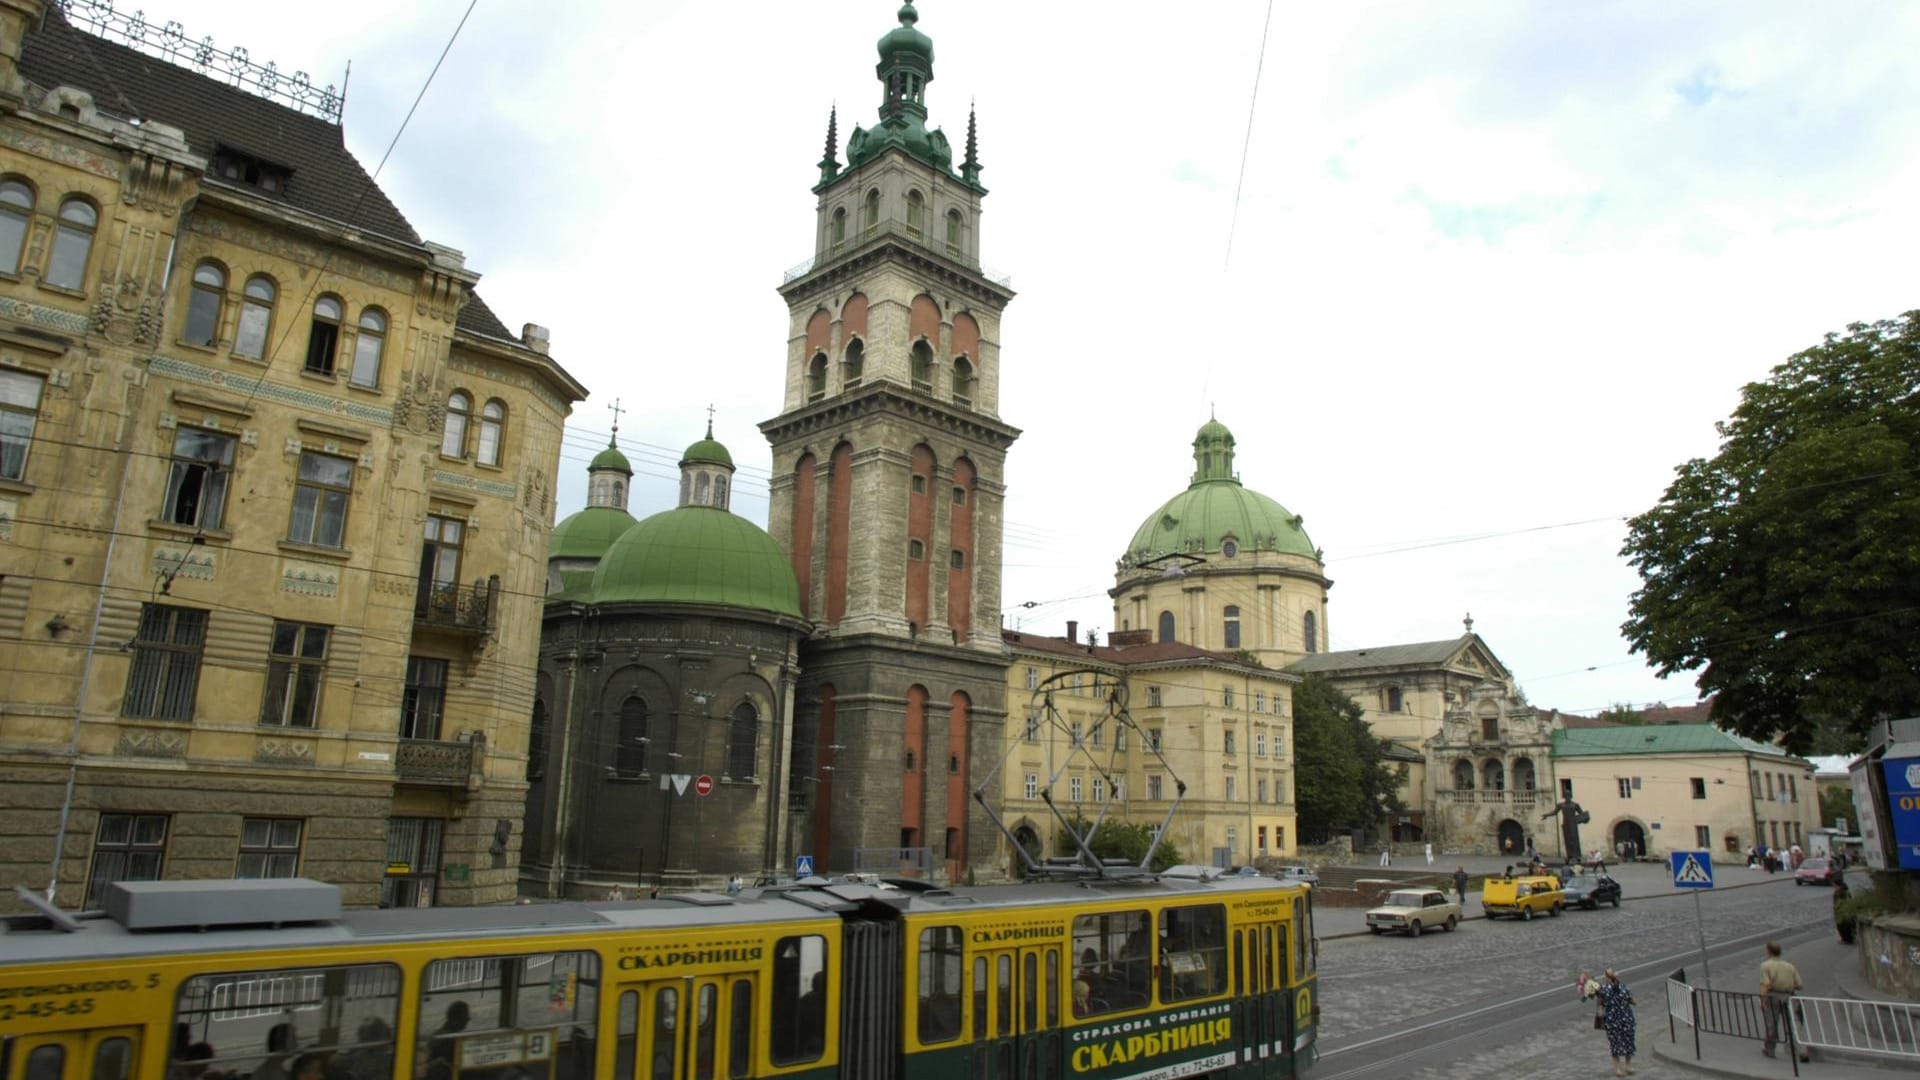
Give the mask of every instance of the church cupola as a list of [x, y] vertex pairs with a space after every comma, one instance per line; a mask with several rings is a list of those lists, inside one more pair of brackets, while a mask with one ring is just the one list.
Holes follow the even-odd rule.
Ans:
[[905, 3], [898, 11], [900, 26], [882, 37], [878, 42], [879, 60], [876, 72], [886, 89], [880, 113], [884, 124], [910, 114], [923, 121], [927, 115], [924, 98], [926, 84], [932, 81], [933, 46], [930, 38], [916, 28], [918, 14], [911, 3]]
[[681, 478], [679, 507], [700, 506], [728, 510], [730, 506], [730, 489], [735, 467], [727, 448], [713, 438], [711, 418], [705, 437], [688, 447], [680, 462]]
[[609, 508], [621, 511], [627, 511], [629, 489], [633, 471], [627, 458], [617, 446], [617, 419], [608, 447], [595, 456], [589, 464], [588, 506]]
[[1228, 428], [1211, 417], [1199, 430], [1193, 443], [1195, 466], [1192, 484], [1210, 480], [1238, 480], [1233, 465], [1235, 439]]

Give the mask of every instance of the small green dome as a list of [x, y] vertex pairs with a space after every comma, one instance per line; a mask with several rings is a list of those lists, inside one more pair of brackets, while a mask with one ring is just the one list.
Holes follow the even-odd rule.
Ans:
[[930, 38], [915, 27], [918, 17], [917, 12], [911, 3], [906, 3], [899, 9], [898, 16], [901, 25], [883, 36], [878, 43], [878, 52], [883, 63], [899, 53], [912, 53], [923, 57], [930, 63], [933, 58], [933, 45]]
[[1229, 429], [1216, 419], [1210, 418], [1199, 430], [1196, 436], [1196, 443], [1204, 442], [1218, 439], [1231, 443], [1233, 438]]
[[628, 459], [615, 445], [610, 445], [592, 459], [588, 467], [590, 472], [597, 470], [616, 470], [631, 476], [633, 472]]
[[734, 464], [729, 452], [725, 446], [712, 438], [710, 430], [708, 436], [690, 445], [684, 453], [680, 465], [685, 465], [696, 462], [721, 464], [731, 469]]
[[[550, 541], [549, 559], [600, 559], [618, 538], [635, 524], [635, 519], [625, 510], [613, 507], [595, 506], [583, 509], [562, 520], [554, 529]], [[604, 453], [619, 454], [611, 450]]]
[[1319, 553], [1301, 527], [1301, 519], [1267, 496], [1243, 487], [1233, 469], [1234, 439], [1229, 429], [1211, 417], [1198, 431], [1192, 445], [1196, 468], [1189, 488], [1170, 499], [1140, 525], [1129, 546], [1126, 557], [1137, 560], [1175, 553], [1220, 554], [1224, 540], [1231, 538], [1240, 549], [1250, 552], [1269, 551], [1302, 555], [1317, 559]]
[[797, 582], [787, 556], [771, 536], [747, 519], [715, 507], [687, 506], [652, 515], [624, 532], [607, 550], [594, 574], [591, 599], [596, 603], [652, 601], [720, 605], [802, 618]]

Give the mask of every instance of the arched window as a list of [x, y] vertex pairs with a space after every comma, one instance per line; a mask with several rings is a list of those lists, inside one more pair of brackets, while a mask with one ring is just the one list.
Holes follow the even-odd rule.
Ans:
[[1474, 789], [1474, 772], [1470, 763], [1464, 759], [1456, 761], [1453, 767], [1453, 785], [1456, 790], [1468, 791]]
[[877, 189], [871, 189], [866, 195], [863, 207], [863, 231], [871, 233], [876, 230], [879, 222], [879, 210], [880, 196]]
[[1223, 612], [1223, 648], [1230, 650], [1236, 650], [1240, 648], [1241, 641], [1240, 628], [1240, 609], [1236, 606], [1226, 606]]
[[247, 280], [244, 288], [241, 311], [233, 351], [235, 355], [257, 359], [264, 357], [270, 333], [273, 306], [277, 297], [276, 287], [270, 278], [257, 275]]
[[1314, 612], [1308, 611], [1303, 616], [1302, 622], [1304, 646], [1304, 651], [1309, 654], [1318, 652], [1317, 618]]
[[864, 365], [864, 345], [859, 339], [855, 339], [848, 344], [845, 355], [845, 369], [843, 381], [844, 389], [850, 390], [860, 386], [863, 377]]
[[915, 389], [930, 391], [934, 360], [932, 351], [925, 339], [915, 342], [911, 350], [912, 380]]
[[839, 245], [845, 241], [846, 235], [847, 214], [845, 208], [835, 208], [831, 219], [830, 236], [831, 245]]
[[501, 462], [504, 423], [506, 416], [506, 406], [497, 399], [487, 401], [483, 407], [479, 426], [476, 457], [481, 465], [498, 466]]
[[618, 716], [617, 744], [615, 753], [614, 774], [621, 777], [638, 777], [646, 771], [648, 746], [648, 709], [645, 702], [637, 696], [628, 698], [620, 704]]
[[456, 390], [449, 395], [447, 405], [441, 453], [445, 457], [461, 458], [465, 457], [465, 441], [471, 416], [472, 402], [470, 396], [463, 391]]
[[970, 404], [972, 379], [972, 366], [965, 357], [956, 357], [952, 365], [952, 397], [955, 402], [961, 404]]
[[742, 702], [733, 709], [730, 717], [727, 762], [727, 776], [737, 780], [753, 778], [756, 774], [756, 756], [758, 729], [758, 712], [750, 702]]
[[1157, 640], [1162, 643], [1175, 642], [1175, 619], [1173, 613], [1169, 611], [1162, 611], [1158, 618], [1158, 627]]
[[828, 361], [825, 354], [816, 354], [809, 365], [807, 377], [807, 398], [809, 402], [821, 400], [825, 396], [827, 389]]
[[709, 477], [707, 473], [702, 472], [695, 475], [694, 480], [694, 488], [692, 502], [696, 505], [707, 505], [709, 496]]
[[951, 255], [960, 255], [962, 248], [963, 220], [959, 210], [949, 210], [946, 216], [945, 239], [947, 253]]
[[358, 322], [358, 331], [350, 380], [351, 385], [364, 388], [373, 388], [379, 385], [385, 338], [388, 323], [385, 314], [376, 308], [365, 308]]
[[548, 724], [548, 713], [545, 699], [536, 698], [530, 724], [526, 777], [529, 781], [541, 779], [544, 775], [547, 754]]
[[35, 199], [33, 189], [22, 181], [10, 179], [0, 183], [0, 272], [11, 275], [18, 273]]
[[182, 340], [189, 344], [212, 347], [217, 339], [226, 286], [226, 273], [220, 265], [212, 261], [203, 261], [196, 266], [192, 276], [188, 306]]
[[1505, 773], [1501, 762], [1496, 759], [1490, 759], [1484, 762], [1482, 769], [1483, 786], [1486, 791], [1503, 791], [1505, 787]]
[[1513, 786], [1516, 791], [1531, 792], [1536, 791], [1536, 775], [1534, 765], [1530, 758], [1521, 757], [1515, 760], [1512, 767]]
[[340, 300], [332, 295], [323, 295], [314, 304], [305, 368], [309, 373], [333, 375], [341, 322], [344, 310]]
[[917, 190], [908, 192], [907, 201], [907, 229], [910, 235], [918, 237], [923, 234], [925, 226], [925, 208], [924, 199]]
[[98, 212], [92, 204], [83, 199], [75, 197], [66, 200], [60, 205], [52, 250], [44, 278], [45, 283], [59, 287], [77, 290], [82, 288], [91, 247], [98, 221]]
[[1397, 686], [1387, 687], [1386, 696], [1386, 712], [1397, 713], [1402, 711], [1404, 702], [1402, 689]]
[[713, 479], [713, 494], [712, 505], [721, 509], [728, 509], [727, 489], [728, 483], [726, 476], [716, 474]]

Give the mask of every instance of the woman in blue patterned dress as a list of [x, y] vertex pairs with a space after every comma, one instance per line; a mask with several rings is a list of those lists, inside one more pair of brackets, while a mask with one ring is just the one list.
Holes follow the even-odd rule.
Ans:
[[1634, 1000], [1631, 991], [1622, 983], [1614, 970], [1608, 969], [1600, 981], [1597, 997], [1616, 1077], [1633, 1074], [1631, 1060], [1636, 1051], [1636, 1019], [1633, 1007]]

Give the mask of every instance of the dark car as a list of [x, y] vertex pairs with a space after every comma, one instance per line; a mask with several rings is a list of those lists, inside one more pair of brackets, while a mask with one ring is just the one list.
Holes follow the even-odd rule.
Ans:
[[1596, 909], [1603, 904], [1610, 904], [1617, 908], [1621, 902], [1622, 892], [1620, 885], [1607, 874], [1577, 873], [1568, 877], [1562, 884], [1566, 906]]
[[1812, 884], [1830, 886], [1844, 874], [1835, 866], [1833, 860], [1823, 857], [1811, 857], [1803, 860], [1795, 873], [1796, 885]]

